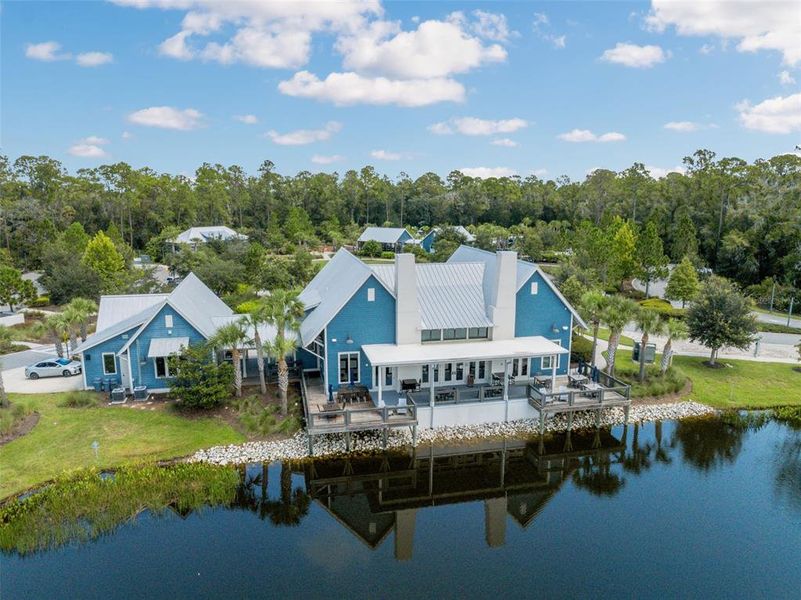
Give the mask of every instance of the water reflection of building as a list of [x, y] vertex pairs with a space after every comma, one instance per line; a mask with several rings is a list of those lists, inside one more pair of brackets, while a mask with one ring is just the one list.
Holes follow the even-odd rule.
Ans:
[[622, 462], [625, 455], [625, 430], [622, 442], [603, 429], [587, 434], [568, 433], [552, 436], [543, 442], [501, 441], [474, 446], [461, 446], [418, 448], [413, 455], [389, 454], [374, 457], [316, 461], [304, 467], [308, 494], [338, 521], [371, 549], [378, 548], [394, 529], [395, 556], [399, 561], [412, 558], [417, 510], [428, 507], [467, 502], [484, 502], [485, 542], [492, 548], [505, 544], [507, 515], [524, 528], [528, 527], [566, 480], [579, 470], [597, 479], [609, 473], [610, 464]]

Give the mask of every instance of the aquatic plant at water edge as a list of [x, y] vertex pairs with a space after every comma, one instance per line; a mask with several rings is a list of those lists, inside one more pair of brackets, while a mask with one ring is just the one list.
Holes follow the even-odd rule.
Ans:
[[183, 515], [206, 506], [229, 505], [235, 500], [239, 478], [236, 469], [195, 463], [170, 466], [122, 467], [112, 475], [103, 477], [97, 469], [88, 469], [65, 477], [24, 499], [14, 499], [0, 508], [0, 550], [25, 554], [56, 548], [71, 543], [88, 541], [107, 534], [145, 510], [159, 515], [169, 508]]

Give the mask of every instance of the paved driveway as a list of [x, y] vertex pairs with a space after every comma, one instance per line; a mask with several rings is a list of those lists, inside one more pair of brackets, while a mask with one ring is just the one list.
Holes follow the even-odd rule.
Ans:
[[25, 367], [18, 367], [2, 371], [6, 391], [11, 392], [33, 394], [62, 392], [80, 390], [83, 384], [83, 379], [82, 375], [77, 375], [69, 377], [50, 377], [33, 380], [26, 379], [24, 373]]

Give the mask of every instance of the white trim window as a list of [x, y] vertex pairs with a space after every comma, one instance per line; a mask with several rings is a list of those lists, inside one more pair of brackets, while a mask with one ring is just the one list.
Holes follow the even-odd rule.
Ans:
[[173, 328], [173, 315], [169, 314], [165, 314], [165, 326], [168, 330]]
[[338, 353], [338, 384], [360, 383], [360, 367], [359, 369], [360, 354], [359, 350], [354, 352], [342, 352]]
[[371, 287], [367, 289], [367, 301], [370, 302], [374, 302], [375, 300], [375, 288]]
[[156, 379], [167, 379], [172, 377], [169, 366], [169, 362], [168, 357], [155, 357], [154, 362], [154, 370]]
[[[541, 370], [552, 369], [554, 366], [554, 359], [555, 361], [555, 367], [560, 369], [561, 355], [555, 355], [551, 356], [546, 356], [542, 357], [541, 362]], [[561, 339], [553, 339], [552, 342], [560, 346], [561, 346]]]
[[[102, 353], [101, 357], [102, 361], [104, 375], [117, 375], [116, 354], [112, 352], [109, 353]], [[110, 356], [110, 362], [107, 360]]]

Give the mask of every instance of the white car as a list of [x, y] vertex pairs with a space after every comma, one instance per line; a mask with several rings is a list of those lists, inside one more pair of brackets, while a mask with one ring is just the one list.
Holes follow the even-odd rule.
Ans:
[[80, 374], [82, 370], [81, 363], [77, 361], [64, 358], [58, 358], [41, 361], [25, 368], [25, 375], [27, 379], [35, 380], [41, 377], [51, 377], [60, 376], [67, 377]]

